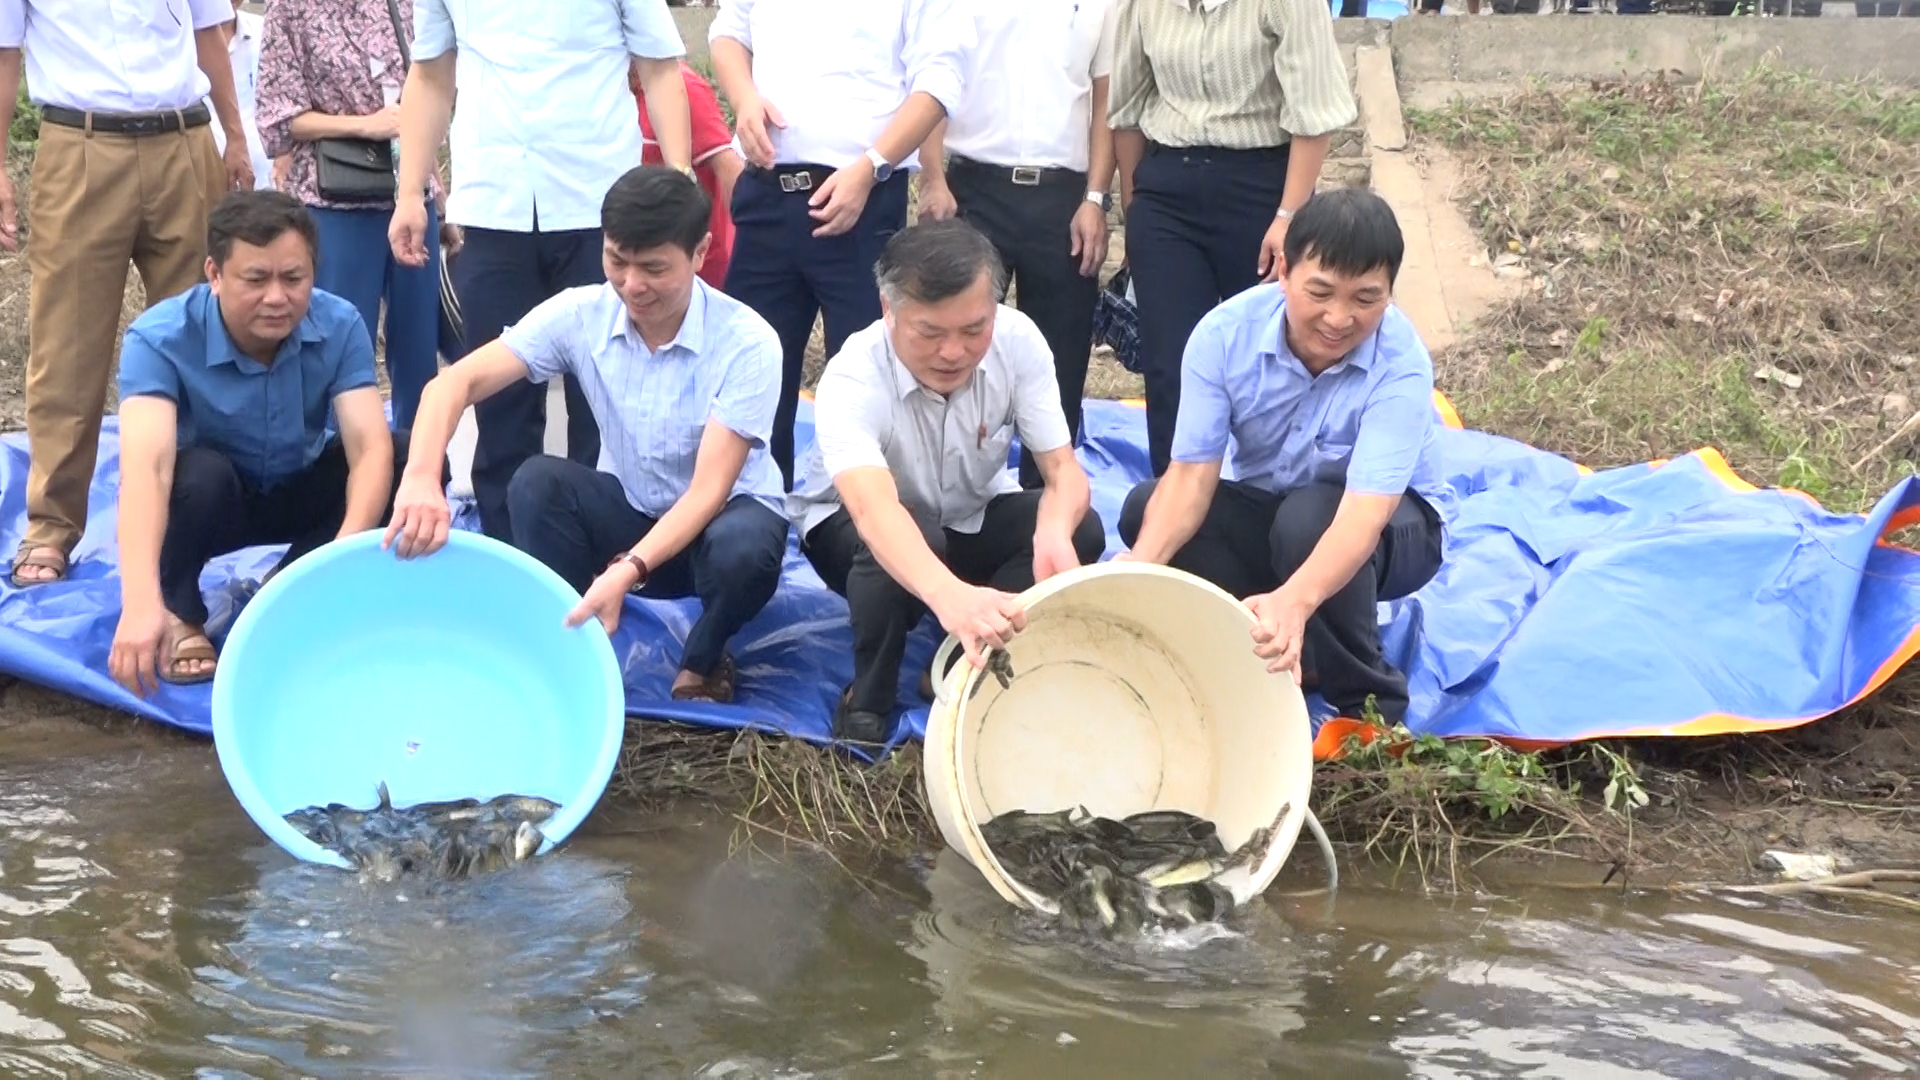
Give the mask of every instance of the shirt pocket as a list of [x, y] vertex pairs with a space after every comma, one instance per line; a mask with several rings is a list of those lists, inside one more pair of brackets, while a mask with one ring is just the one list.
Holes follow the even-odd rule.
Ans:
[[975, 444], [967, 448], [970, 486], [977, 492], [988, 493], [1007, 469], [1013, 440], [1016, 434], [1015, 417], [1009, 409], [1003, 413], [991, 415], [984, 425], [984, 437], [977, 426], [968, 442]]
[[1312, 451], [1311, 478], [1314, 482], [1344, 486], [1353, 451], [1353, 441], [1351, 437], [1342, 435], [1315, 440]]

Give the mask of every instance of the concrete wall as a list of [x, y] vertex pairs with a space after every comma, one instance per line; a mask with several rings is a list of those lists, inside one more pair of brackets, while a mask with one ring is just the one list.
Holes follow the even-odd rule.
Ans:
[[1509, 82], [1531, 76], [1583, 78], [1649, 75], [1662, 70], [1688, 79], [1747, 70], [1762, 62], [1834, 79], [1874, 76], [1909, 85], [1920, 85], [1920, 20], [1706, 18], [1681, 16], [1607, 17], [1578, 18], [1402, 18], [1391, 23], [1390, 40], [1402, 93], [1435, 82], [1482, 83]]
[[688, 60], [704, 62], [709, 54], [707, 39], [708, 31], [718, 9], [713, 7], [677, 7], [670, 10], [684, 43]]

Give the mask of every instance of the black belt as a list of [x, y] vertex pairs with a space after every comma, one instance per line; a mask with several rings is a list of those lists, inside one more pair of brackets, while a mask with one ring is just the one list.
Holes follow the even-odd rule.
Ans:
[[1172, 146], [1150, 141], [1146, 144], [1148, 155], [1178, 155], [1186, 159], [1232, 161], [1275, 161], [1289, 157], [1290, 143], [1272, 147], [1248, 148], [1229, 148], [1210, 146]]
[[1020, 186], [1038, 186], [1066, 183], [1085, 185], [1087, 173], [1063, 167], [1013, 166], [991, 164], [953, 154], [948, 163], [948, 171], [957, 173], [969, 172], [1005, 180]]
[[43, 121], [66, 127], [85, 129], [100, 133], [134, 135], [152, 135], [184, 130], [207, 124], [212, 120], [210, 111], [204, 102], [198, 102], [186, 108], [176, 111], [137, 113], [88, 112], [50, 104], [42, 108], [41, 115]]
[[773, 184], [786, 193], [816, 190], [837, 170], [821, 165], [801, 164], [783, 165], [767, 168], [749, 164], [744, 170], [747, 175]]

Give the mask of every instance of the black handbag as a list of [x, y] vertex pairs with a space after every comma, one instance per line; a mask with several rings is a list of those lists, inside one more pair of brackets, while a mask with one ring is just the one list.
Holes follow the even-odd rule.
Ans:
[[[321, 197], [331, 202], [348, 203], [393, 203], [397, 190], [397, 170], [390, 141], [345, 137], [318, 139], [313, 144], [316, 161], [316, 184]], [[405, 66], [410, 62], [407, 41], [396, 0], [386, 1], [403, 64], [403, 79]]]

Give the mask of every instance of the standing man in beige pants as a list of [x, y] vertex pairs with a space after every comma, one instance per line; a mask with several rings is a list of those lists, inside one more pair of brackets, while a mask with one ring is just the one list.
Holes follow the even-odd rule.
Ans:
[[[13, 560], [11, 582], [18, 588], [60, 580], [83, 533], [128, 261], [140, 271], [149, 307], [202, 280], [208, 212], [227, 190], [252, 188], [252, 171], [222, 24], [234, 18], [231, 0], [156, 0], [106, 5], [75, 0], [0, 0], [0, 133], [11, 127], [23, 64], [32, 100], [42, 111], [41, 135], [34, 160], [29, 214], [30, 344], [25, 391], [31, 463], [27, 493], [28, 527]], [[0, 169], [0, 249], [19, 250], [17, 209], [10, 179]], [[225, 164], [215, 146], [205, 99], [209, 92], [226, 139]]]

